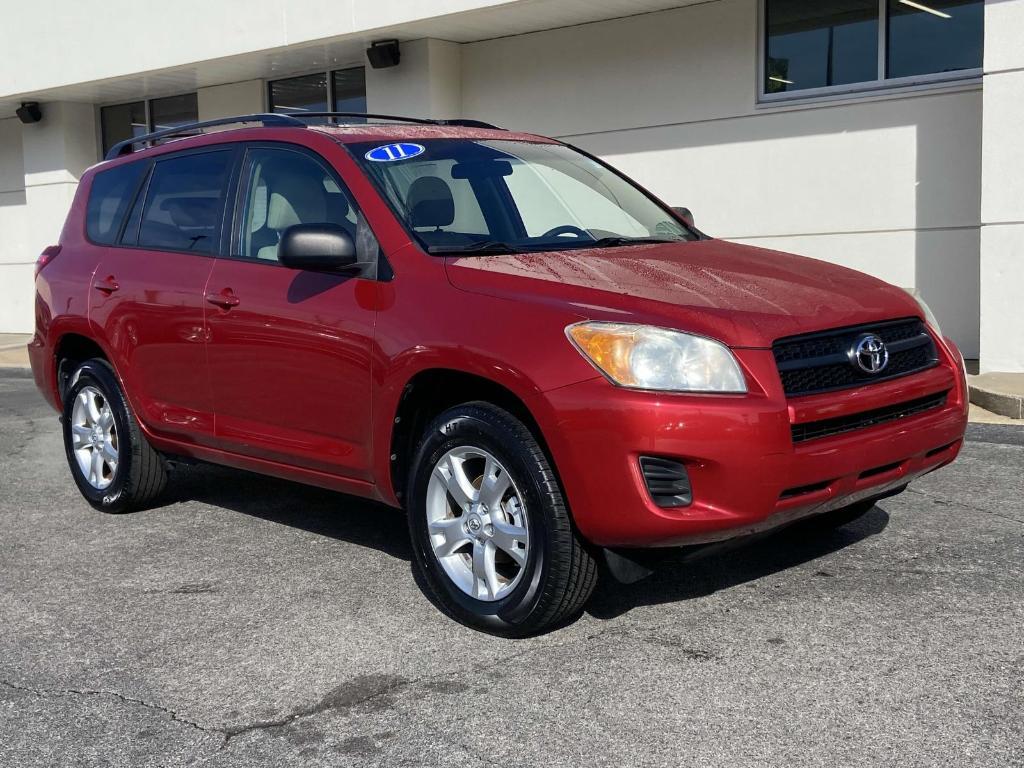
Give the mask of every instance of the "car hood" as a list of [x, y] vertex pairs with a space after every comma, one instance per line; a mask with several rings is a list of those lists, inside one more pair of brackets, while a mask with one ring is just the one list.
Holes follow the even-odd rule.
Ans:
[[447, 264], [449, 279], [457, 288], [501, 298], [562, 303], [580, 318], [659, 324], [712, 337], [736, 347], [768, 347], [777, 338], [825, 329], [919, 315], [917, 303], [905, 291], [863, 273], [818, 260], [716, 240], [522, 254], [451, 257]]

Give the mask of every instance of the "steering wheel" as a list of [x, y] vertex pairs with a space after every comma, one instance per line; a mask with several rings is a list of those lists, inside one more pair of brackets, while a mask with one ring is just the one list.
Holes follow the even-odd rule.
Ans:
[[557, 226], [547, 231], [540, 237], [544, 238], [555, 237], [565, 235], [572, 235], [577, 238], [590, 240], [594, 239], [589, 232], [573, 225], [567, 224]]

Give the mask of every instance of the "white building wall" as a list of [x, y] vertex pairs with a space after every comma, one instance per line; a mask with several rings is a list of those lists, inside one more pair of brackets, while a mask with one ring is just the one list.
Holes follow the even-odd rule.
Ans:
[[[230, 58], [292, 46], [314, 46], [330, 38], [363, 33], [373, 39], [387, 29], [453, 14], [496, 9], [517, 4], [511, 0], [181, 0], [171, 4], [140, 3], [136, 0], [105, 0], [102, 4], [64, 0], [5, 3], [3, 23], [0, 27], [0, 59], [12, 65], [0, 67], [0, 95], [27, 93], [219, 59], [227, 60], [221, 71], [231, 71]], [[40, 38], [37, 33], [43, 30], [53, 55], [40, 56]], [[164, 85], [159, 74], [152, 77], [151, 87], [158, 90]], [[273, 53], [262, 56], [270, 66], [275, 62]], [[591, 0], [577, 0], [579, 6]]]
[[44, 105], [44, 119], [38, 123], [22, 126], [22, 147], [24, 163], [24, 179], [27, 209], [27, 230], [26, 245], [28, 256], [33, 262], [46, 246], [57, 243], [77, 188], [78, 181], [84, 171], [99, 160], [99, 143], [97, 138], [95, 109], [89, 104], [57, 102]]
[[933, 307], [947, 333], [959, 342], [967, 356], [978, 355], [981, 98], [980, 88], [801, 106], [757, 107], [757, 0], [721, 0], [681, 9], [464, 45], [462, 90], [464, 115], [563, 138], [611, 161], [671, 204], [690, 206], [700, 227], [714, 236], [800, 253], [861, 269], [898, 285], [918, 288]]
[[461, 44], [435, 39], [422, 39], [401, 45], [401, 66], [381, 69], [366, 68], [367, 110], [371, 112], [437, 118], [459, 117], [462, 113], [461, 78]]
[[32, 284], [35, 256], [28, 248], [27, 228], [28, 216], [24, 178], [24, 164], [21, 139], [22, 125], [16, 118], [0, 119], [0, 332], [29, 332], [33, 324], [33, 293]]
[[986, 0], [986, 27], [984, 119], [981, 261], [983, 272], [981, 287], [981, 371], [1024, 372], [1024, 312], [1021, 297], [1024, 280], [1024, 144], [1021, 140], [1024, 127], [1024, 46], [1021, 35], [1024, 24], [1024, 0]]

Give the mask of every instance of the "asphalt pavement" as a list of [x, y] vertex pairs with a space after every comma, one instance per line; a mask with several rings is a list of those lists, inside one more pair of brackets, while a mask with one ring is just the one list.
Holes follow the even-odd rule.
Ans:
[[184, 468], [172, 478], [165, 504], [137, 514], [106, 517], [80, 499], [66, 466], [56, 417], [23, 376], [0, 377], [0, 766], [555, 766], [1024, 766], [1024, 427], [974, 424], [959, 461], [879, 505], [857, 523], [824, 535], [797, 529], [692, 560], [673, 551], [647, 580], [626, 587], [605, 579], [582, 618], [544, 636], [518, 642], [493, 638], [451, 623], [430, 604], [413, 577], [404, 519], [396, 510], [328, 492], [209, 465]]

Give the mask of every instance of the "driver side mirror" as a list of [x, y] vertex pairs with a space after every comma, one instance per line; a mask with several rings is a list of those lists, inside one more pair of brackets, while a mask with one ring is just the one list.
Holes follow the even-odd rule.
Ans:
[[357, 266], [356, 246], [352, 237], [346, 229], [336, 224], [322, 223], [320, 224], [298, 224], [289, 227], [282, 233], [278, 247], [278, 259], [281, 264], [292, 269], [319, 271], [343, 271]]
[[695, 228], [693, 213], [686, 207], [673, 206], [672, 209], [688, 226]]

